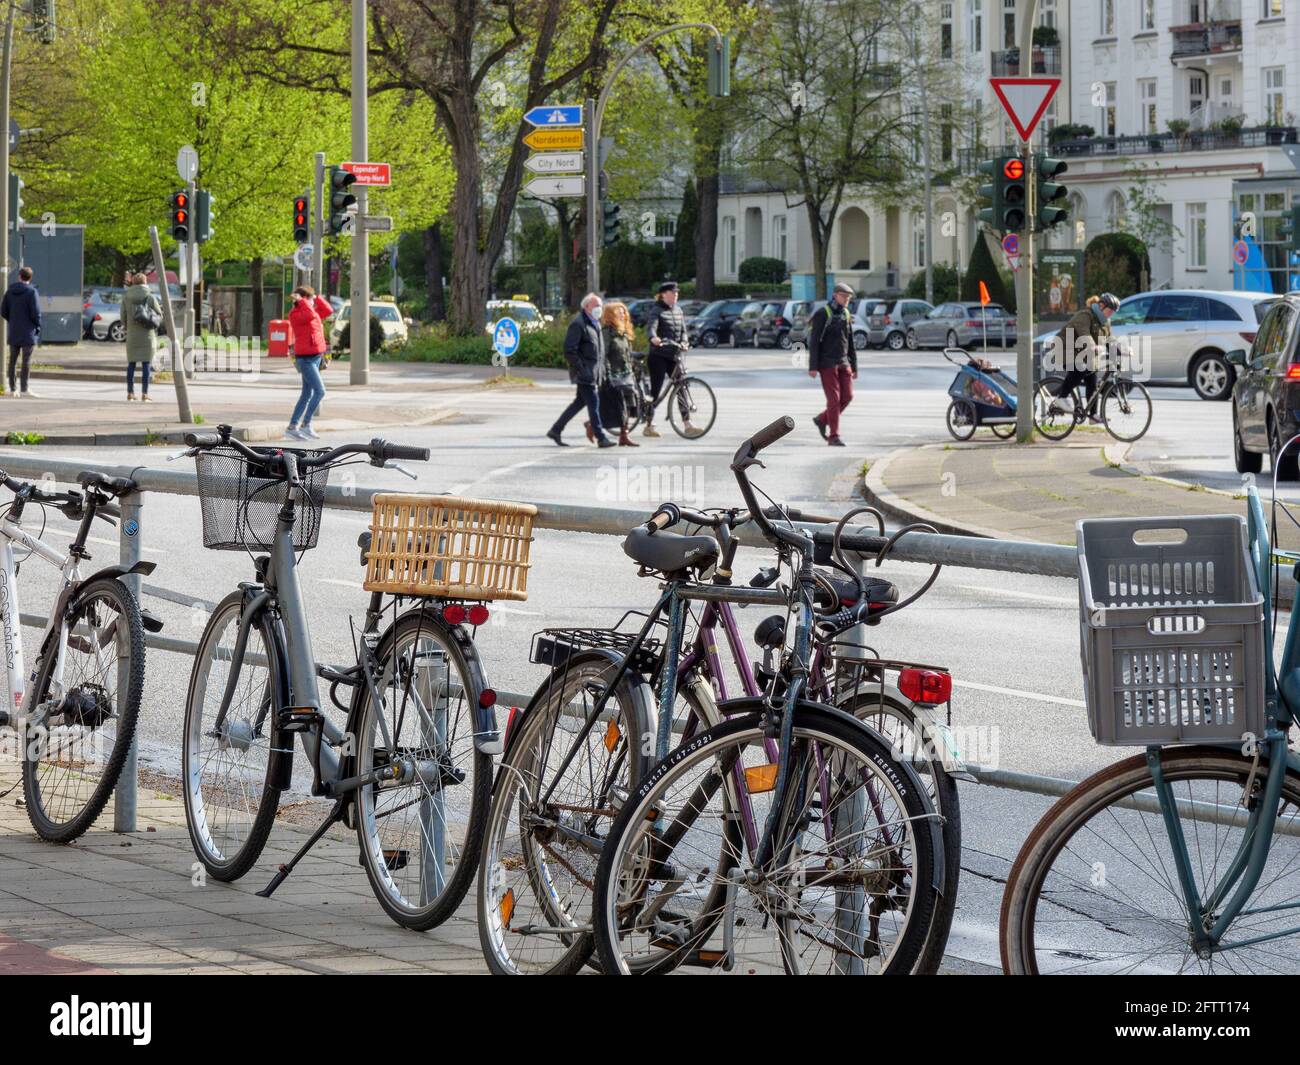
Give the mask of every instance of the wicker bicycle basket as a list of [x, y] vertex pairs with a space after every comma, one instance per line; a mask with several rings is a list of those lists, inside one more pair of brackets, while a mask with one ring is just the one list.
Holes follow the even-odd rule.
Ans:
[[525, 600], [535, 507], [530, 504], [414, 494], [384, 493], [373, 496], [372, 537], [367, 559], [366, 590], [394, 594], [482, 600]]

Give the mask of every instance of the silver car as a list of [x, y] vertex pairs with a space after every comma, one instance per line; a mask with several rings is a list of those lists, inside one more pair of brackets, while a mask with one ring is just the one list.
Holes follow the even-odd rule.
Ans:
[[905, 340], [908, 348], [969, 348], [989, 346], [1010, 347], [1016, 344], [1016, 319], [997, 303], [984, 306], [977, 302], [950, 302], [939, 305], [922, 318], [916, 320], [908, 329]]
[[906, 347], [908, 329], [935, 309], [933, 305], [924, 300], [914, 299], [899, 299], [895, 300], [865, 300], [859, 310], [859, 322], [865, 322], [865, 332], [859, 324], [855, 330], [855, 344], [861, 339], [862, 346], [883, 347], [893, 351], [900, 351]]

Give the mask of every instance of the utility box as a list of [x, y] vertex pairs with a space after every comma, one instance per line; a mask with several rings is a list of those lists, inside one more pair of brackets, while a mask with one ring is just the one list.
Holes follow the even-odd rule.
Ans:
[[77, 343], [82, 337], [84, 242], [84, 226], [68, 224], [49, 225], [29, 224], [9, 234], [10, 282], [17, 280], [17, 268], [30, 265], [34, 272], [33, 282], [38, 292], [42, 320], [41, 343]]
[[268, 341], [268, 357], [287, 357], [292, 354], [290, 322], [286, 319], [275, 319], [268, 323], [269, 330]]

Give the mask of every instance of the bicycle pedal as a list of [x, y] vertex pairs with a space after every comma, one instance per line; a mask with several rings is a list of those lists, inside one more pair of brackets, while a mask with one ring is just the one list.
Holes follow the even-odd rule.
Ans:
[[321, 711], [313, 707], [289, 707], [280, 711], [278, 719], [281, 731], [292, 732], [308, 732], [322, 727], [325, 719]]

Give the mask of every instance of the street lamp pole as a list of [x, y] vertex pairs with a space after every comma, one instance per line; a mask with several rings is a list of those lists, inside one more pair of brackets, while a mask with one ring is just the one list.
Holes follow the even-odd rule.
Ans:
[[[1033, 310], [1035, 243], [1035, 233], [1037, 229], [1037, 181], [1031, 145], [1027, 141], [1022, 143], [1022, 155], [1025, 166], [1026, 212], [1025, 239], [1021, 247], [1021, 266], [1016, 278], [1017, 322], [1017, 443], [1031, 442], [1033, 431], [1033, 343], [1034, 321]], [[1023, 0], [1020, 42], [1020, 76], [1026, 76], [1026, 70], [1032, 71], [1033, 34], [1037, 0]]]
[[[368, 194], [365, 186], [358, 182], [354, 188], [357, 210], [353, 220], [354, 229], [351, 244], [350, 366], [349, 377], [351, 385], [367, 385], [369, 377], [369, 301], [370, 275], [368, 255], [368, 233], [364, 221], [368, 208]], [[351, 135], [352, 159], [357, 162], [368, 161], [368, 77], [367, 54], [367, 0], [352, 0], [351, 79]]]
[[659, 37], [686, 29], [702, 29], [713, 33], [715, 47], [722, 49], [723, 41], [721, 32], [710, 23], [681, 23], [659, 30], [642, 39], [615, 65], [594, 105], [588, 100], [586, 117], [591, 135], [586, 154], [586, 190], [588, 214], [587, 235], [587, 267], [588, 291], [599, 292], [599, 251], [602, 240], [598, 237], [599, 179], [602, 162], [599, 157], [601, 128], [606, 107], [618, 75], [639, 52]]

